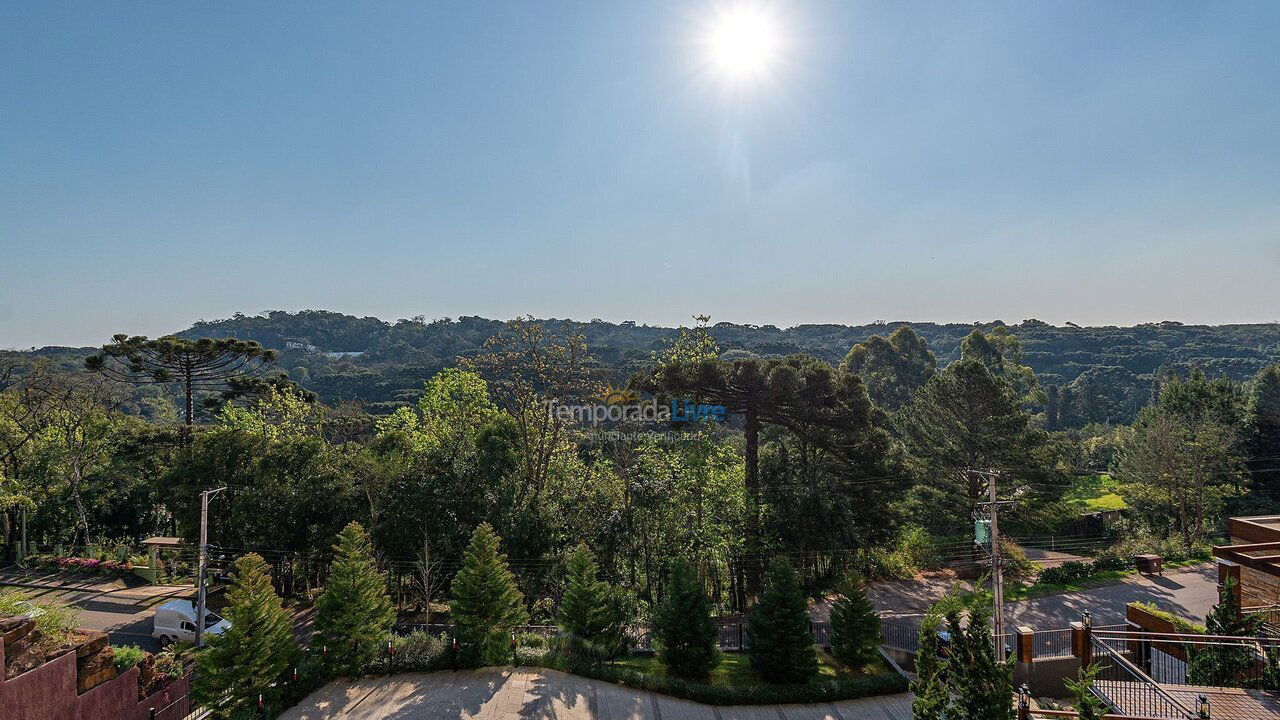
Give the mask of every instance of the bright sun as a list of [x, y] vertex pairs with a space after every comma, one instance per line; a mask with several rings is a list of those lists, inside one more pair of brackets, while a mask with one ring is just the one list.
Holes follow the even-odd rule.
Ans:
[[718, 74], [736, 82], [752, 81], [766, 75], [774, 63], [779, 50], [779, 40], [776, 18], [764, 8], [756, 4], [740, 3], [719, 8], [708, 26], [707, 48], [711, 65]]

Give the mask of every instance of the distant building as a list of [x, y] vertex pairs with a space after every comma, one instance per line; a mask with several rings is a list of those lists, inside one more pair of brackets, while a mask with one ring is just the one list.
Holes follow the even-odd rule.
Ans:
[[303, 350], [309, 352], [315, 352], [319, 349], [315, 345], [311, 344], [304, 338], [284, 338], [285, 345], [286, 349], [299, 350]]

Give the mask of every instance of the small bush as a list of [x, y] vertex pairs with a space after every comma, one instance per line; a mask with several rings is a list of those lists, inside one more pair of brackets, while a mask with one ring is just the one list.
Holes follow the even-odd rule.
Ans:
[[139, 647], [134, 645], [125, 645], [127, 646], [113, 647], [113, 663], [117, 672], [122, 673], [140, 663], [146, 655], [146, 652]]

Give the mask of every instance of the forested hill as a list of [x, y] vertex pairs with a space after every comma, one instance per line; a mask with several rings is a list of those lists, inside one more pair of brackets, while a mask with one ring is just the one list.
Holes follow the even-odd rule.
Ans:
[[[422, 318], [393, 322], [326, 311], [272, 312], [252, 316], [239, 314], [224, 320], [198, 322], [179, 336], [242, 337], [281, 351], [279, 363], [295, 379], [330, 403], [356, 399], [373, 411], [383, 411], [417, 393], [424, 379], [463, 356], [476, 352], [505, 323], [478, 317], [426, 321]], [[1080, 405], [1077, 421], [1126, 420], [1147, 401], [1155, 375], [1161, 367], [1181, 373], [1198, 366], [1209, 376], [1246, 380], [1267, 364], [1280, 362], [1280, 324], [1201, 326], [1167, 322], [1126, 327], [1057, 327], [1033, 319], [1010, 326], [1023, 345], [1025, 363], [1033, 368], [1042, 384], [1071, 388]], [[789, 328], [718, 323], [711, 330], [722, 348], [731, 356], [809, 353], [836, 365], [853, 344], [875, 334], [886, 335], [903, 322], [856, 325], [800, 325]], [[648, 360], [677, 331], [628, 322], [548, 320], [542, 322], [555, 333], [581, 332], [597, 362], [621, 379]], [[937, 354], [940, 367], [957, 358], [960, 342], [976, 325], [910, 323]], [[104, 342], [114, 332], [129, 332], [129, 327], [104, 331]], [[977, 324], [984, 329], [1001, 323]]]

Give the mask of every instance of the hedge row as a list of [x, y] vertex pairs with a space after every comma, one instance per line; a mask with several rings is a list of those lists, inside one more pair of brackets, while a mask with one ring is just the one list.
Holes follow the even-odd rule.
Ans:
[[909, 685], [908, 681], [898, 673], [888, 671], [875, 675], [852, 678], [839, 678], [814, 681], [802, 684], [767, 684], [736, 686], [709, 685], [668, 676], [645, 673], [629, 668], [606, 665], [569, 664], [549, 654], [545, 666], [554, 669], [635, 689], [649, 691], [711, 705], [752, 705], [818, 703], [853, 699], [906, 692]]

